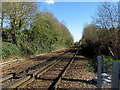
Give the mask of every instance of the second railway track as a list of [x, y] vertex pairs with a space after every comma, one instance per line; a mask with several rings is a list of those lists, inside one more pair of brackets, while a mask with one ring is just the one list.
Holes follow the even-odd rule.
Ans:
[[[64, 74], [74, 59], [78, 52], [78, 50], [74, 50], [72, 51], [67, 53], [60, 58], [59, 58], [56, 60], [48, 61], [48, 63], [43, 65], [35, 70], [30, 72], [25, 75], [21, 76], [23, 77], [19, 79], [14, 81], [9, 84], [6, 84], [1, 87], [5, 88], [28, 88], [31, 83], [34, 83], [35, 80], [39, 80], [39, 84], [41, 81], [41, 85], [40, 88], [48, 88], [52, 89], [57, 88], [57, 86], [60, 82], [61, 78]], [[33, 87], [31, 88], [36, 88], [32, 85]]]

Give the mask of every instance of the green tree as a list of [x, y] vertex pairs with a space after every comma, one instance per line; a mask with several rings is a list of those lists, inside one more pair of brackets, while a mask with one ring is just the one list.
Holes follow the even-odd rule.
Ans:
[[[10, 33], [8, 34], [11, 34], [12, 42], [13, 44], [17, 44], [20, 43], [21, 40], [20, 39], [22, 38], [21, 31], [25, 29], [25, 28], [29, 28], [29, 25], [33, 18], [36, 14], [37, 8], [38, 7], [37, 3], [33, 2], [3, 2], [2, 5], [3, 11], [2, 9], [4, 18], [2, 18], [2, 21], [7, 21], [4, 23], [8, 23], [7, 24], [10, 29]], [[4, 41], [4, 38], [3, 39]]]

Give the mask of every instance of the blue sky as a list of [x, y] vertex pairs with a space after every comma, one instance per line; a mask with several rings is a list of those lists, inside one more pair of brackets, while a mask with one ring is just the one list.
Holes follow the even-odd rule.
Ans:
[[97, 10], [97, 8], [100, 3], [98, 2], [56, 2], [52, 4], [44, 3], [40, 3], [40, 8], [41, 12], [43, 10], [47, 10], [53, 13], [55, 17], [59, 19], [60, 22], [64, 22], [67, 27], [71, 33], [74, 39], [74, 41], [78, 41], [80, 40], [82, 36], [82, 32], [85, 25], [86, 24], [88, 24], [92, 22], [92, 20], [91, 16], [94, 16]]

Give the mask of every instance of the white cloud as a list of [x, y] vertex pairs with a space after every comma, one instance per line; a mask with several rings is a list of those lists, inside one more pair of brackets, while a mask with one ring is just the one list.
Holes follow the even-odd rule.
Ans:
[[46, 0], [45, 2], [49, 4], [54, 4], [55, 3], [54, 0]]

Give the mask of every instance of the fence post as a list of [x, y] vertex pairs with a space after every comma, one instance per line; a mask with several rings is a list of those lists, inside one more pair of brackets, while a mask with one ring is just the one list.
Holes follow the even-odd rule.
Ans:
[[112, 86], [110, 87], [115, 88], [119, 88], [119, 62], [117, 61], [113, 61], [113, 65], [112, 78]]
[[99, 56], [97, 57], [98, 61], [98, 88], [101, 88], [102, 86], [102, 64], [103, 60], [102, 56]]

